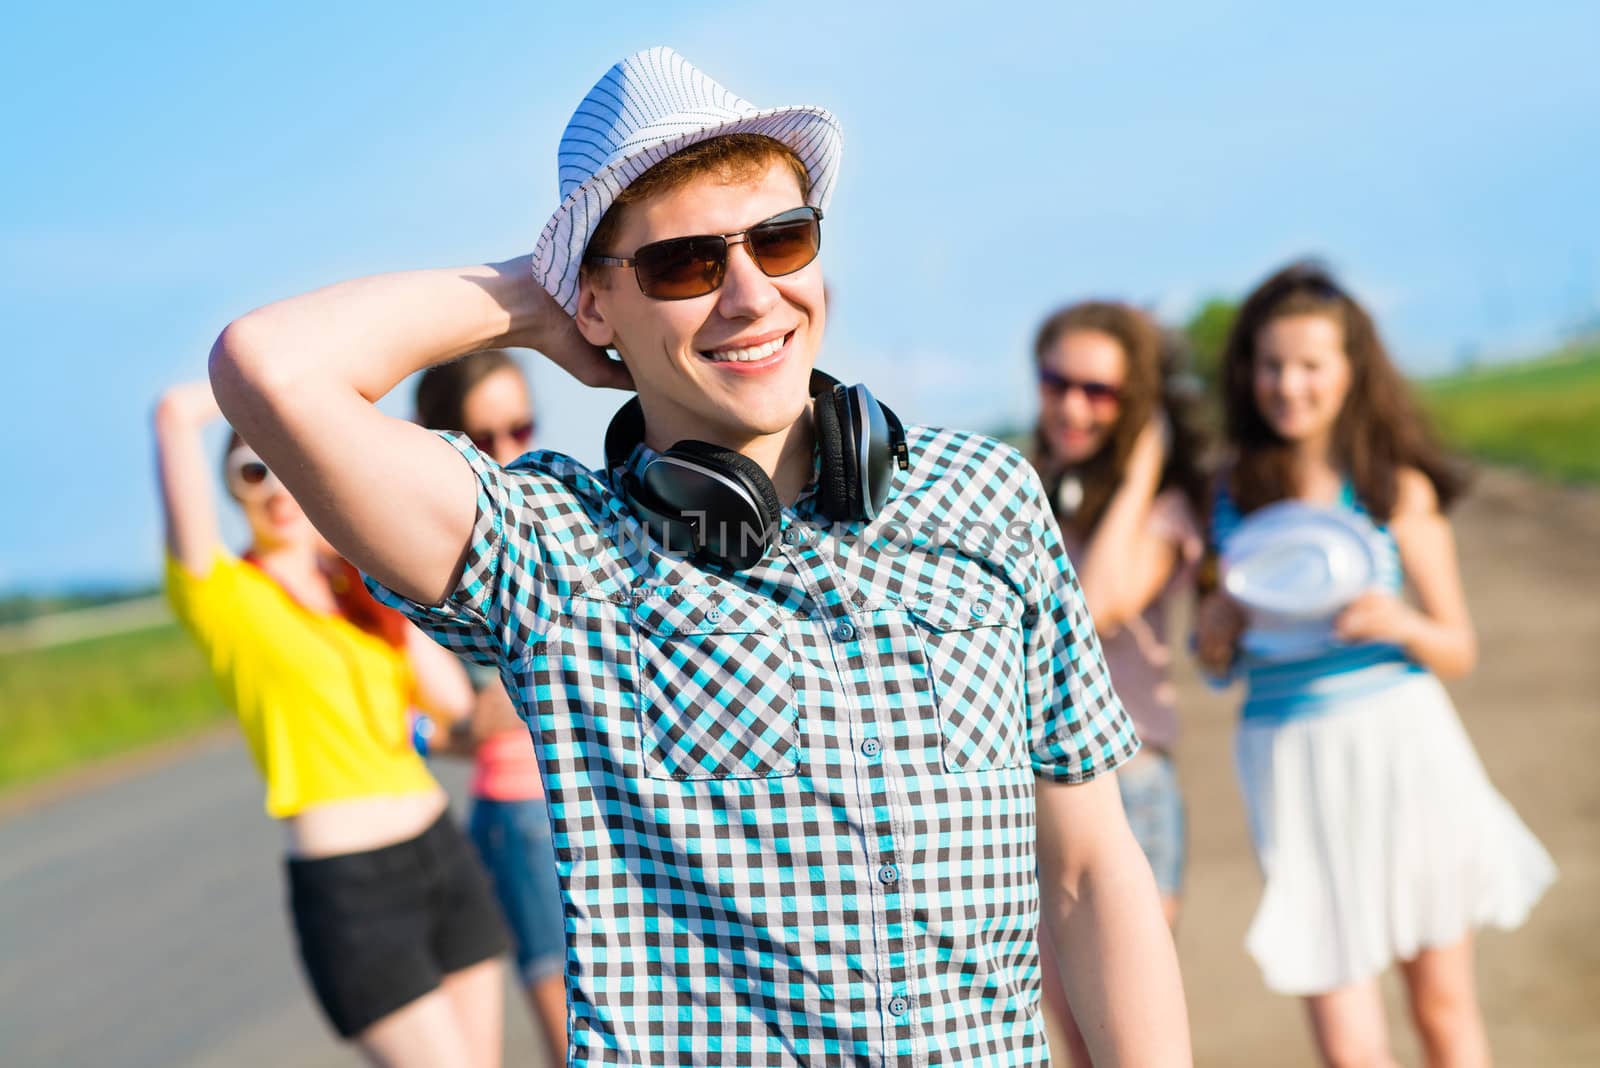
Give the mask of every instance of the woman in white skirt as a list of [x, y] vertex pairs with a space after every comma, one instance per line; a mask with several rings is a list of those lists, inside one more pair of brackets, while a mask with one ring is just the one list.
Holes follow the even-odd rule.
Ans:
[[1235, 753], [1256, 852], [1266, 885], [1246, 941], [1270, 989], [1305, 998], [1318, 1050], [1327, 1065], [1392, 1065], [1377, 977], [1398, 960], [1429, 1065], [1485, 1065], [1491, 1060], [1473, 975], [1472, 934], [1478, 926], [1518, 927], [1556, 874], [1549, 856], [1489, 782], [1439, 679], [1463, 676], [1476, 662], [1476, 646], [1445, 511], [1464, 481], [1437, 447], [1367, 314], [1320, 266], [1296, 263], [1267, 279], [1246, 299], [1231, 333], [1223, 359], [1227, 431], [1235, 455], [1212, 508], [1211, 545], [1224, 549], [1243, 515], [1287, 498], [1344, 508], [1372, 524], [1381, 580], [1338, 615], [1331, 646], [1271, 661], [1240, 649], [1246, 613], [1220, 590], [1206, 595], [1197, 614], [1197, 651], [1209, 670], [1243, 679], [1247, 688]]

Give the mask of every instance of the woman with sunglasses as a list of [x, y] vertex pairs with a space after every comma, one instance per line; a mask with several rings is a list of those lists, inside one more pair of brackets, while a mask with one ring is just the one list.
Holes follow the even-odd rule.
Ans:
[[465, 715], [472, 697], [456, 659], [368, 595], [354, 569], [333, 554], [287, 490], [237, 434], [231, 436], [224, 464], [227, 487], [250, 524], [250, 548], [239, 558], [223, 548], [201, 430], [220, 414], [205, 382], [174, 387], [159, 401], [154, 420], [166, 532], [166, 588], [176, 614], [200, 645], [266, 782], [266, 810], [284, 826], [290, 906], [304, 971], [332, 1027], [378, 1065], [496, 1065], [500, 1062], [503, 1001], [500, 955], [507, 944], [490, 892], [470, 846], [448, 818], [448, 798], [412, 748], [408, 707], [452, 719]]
[[[1201, 465], [1206, 449], [1193, 394], [1175, 368], [1163, 368], [1165, 354], [1175, 363], [1181, 351], [1169, 348], [1159, 326], [1141, 310], [1115, 302], [1084, 302], [1056, 311], [1038, 329], [1034, 347], [1039, 409], [1031, 456], [1055, 507], [1067, 553], [1074, 563], [1114, 684], [1143, 741], [1141, 752], [1116, 772], [1128, 821], [1154, 872], [1169, 927], [1177, 920], [1184, 867], [1185, 811], [1171, 756], [1179, 731], [1169, 668], [1168, 614], [1203, 550], [1198, 519], [1208, 481]], [[1068, 1009], [1054, 962], [1045, 962], [1045, 1002], [1066, 1033], [1074, 1064], [1089, 1065], [1088, 1051]]]
[[[564, 967], [564, 924], [548, 810], [531, 737], [494, 669], [468, 664], [477, 692], [471, 716], [459, 722], [439, 750], [473, 755], [471, 836], [490, 875], [514, 938], [519, 974], [531, 1009], [542, 1030], [553, 1063], [564, 1058], [567, 1045]], [[481, 452], [503, 467], [527, 451], [534, 436], [535, 422], [528, 387], [520, 367], [505, 349], [483, 350], [428, 369], [419, 377], [414, 401], [419, 422], [431, 429], [463, 432]]]
[[1326, 1064], [1392, 1065], [1378, 976], [1397, 960], [1429, 1065], [1488, 1065], [1490, 1053], [1473, 978], [1472, 931], [1483, 924], [1517, 927], [1555, 875], [1548, 855], [1489, 782], [1439, 678], [1460, 677], [1473, 667], [1478, 653], [1445, 510], [1464, 488], [1463, 476], [1435, 443], [1366, 310], [1315, 264], [1293, 264], [1268, 278], [1245, 300], [1226, 345], [1222, 371], [1231, 465], [1219, 483], [1211, 523], [1211, 542], [1225, 550], [1244, 517], [1276, 501], [1299, 500], [1340, 510], [1371, 536], [1378, 581], [1332, 620], [1333, 643], [1272, 656], [1259, 640], [1241, 648], [1245, 611], [1220, 590], [1207, 594], [1197, 612], [1197, 650], [1209, 670], [1242, 678], [1247, 689], [1236, 741], [1236, 762], [1265, 888], [1246, 941], [1270, 989], [1304, 998], [1318, 1051]]

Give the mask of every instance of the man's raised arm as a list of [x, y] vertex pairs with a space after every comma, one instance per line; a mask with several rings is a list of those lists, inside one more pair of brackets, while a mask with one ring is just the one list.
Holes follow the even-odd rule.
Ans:
[[475, 517], [476, 482], [464, 459], [436, 436], [416, 425], [382, 414], [375, 402], [411, 373], [478, 349], [500, 346], [535, 347], [588, 385], [628, 388], [627, 371], [581, 339], [571, 318], [533, 281], [527, 256], [494, 265], [388, 274], [345, 282], [261, 307], [227, 325], [212, 349], [209, 368], [213, 389], [224, 414], [287, 486], [321, 532], [346, 557], [391, 590], [426, 604], [448, 596], [457, 577]]

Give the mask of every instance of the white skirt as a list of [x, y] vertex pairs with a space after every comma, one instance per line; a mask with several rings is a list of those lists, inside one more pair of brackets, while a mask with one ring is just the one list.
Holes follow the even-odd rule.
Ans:
[[1241, 724], [1236, 739], [1236, 758], [1258, 862], [1267, 884], [1245, 941], [1269, 988], [1291, 996], [1324, 993], [1370, 977], [1429, 948], [1449, 946], [1478, 926], [1518, 927], [1555, 877], [1556, 869], [1548, 853], [1491, 785], [1444, 689], [1432, 675], [1419, 674], [1376, 694], [1363, 696], [1326, 711], [1275, 725]]

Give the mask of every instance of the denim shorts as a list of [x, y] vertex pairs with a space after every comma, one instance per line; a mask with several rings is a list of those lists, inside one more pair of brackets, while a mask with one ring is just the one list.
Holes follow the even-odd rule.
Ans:
[[1181, 894], [1186, 856], [1186, 812], [1173, 763], [1170, 755], [1147, 747], [1128, 763], [1117, 768], [1117, 779], [1128, 822], [1155, 875], [1158, 887], [1164, 896], [1177, 897]]
[[546, 802], [542, 799], [503, 801], [475, 798], [470, 821], [470, 835], [479, 851], [513, 935], [518, 968], [524, 985], [562, 972], [565, 957], [564, 920]]

